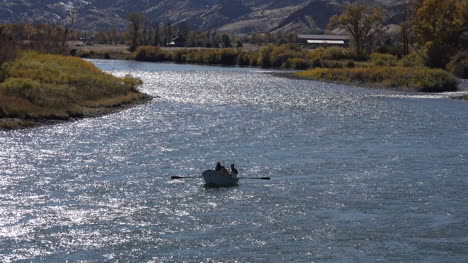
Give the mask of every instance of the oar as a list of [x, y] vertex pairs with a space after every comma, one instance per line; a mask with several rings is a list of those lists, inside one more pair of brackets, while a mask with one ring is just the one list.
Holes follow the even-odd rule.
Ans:
[[270, 180], [270, 177], [240, 177], [240, 179], [251, 179], [266, 180]]
[[199, 176], [197, 177], [193, 176], [195, 177], [187, 177], [175, 176], [171, 176], [171, 180], [178, 179], [186, 179], [201, 178]]

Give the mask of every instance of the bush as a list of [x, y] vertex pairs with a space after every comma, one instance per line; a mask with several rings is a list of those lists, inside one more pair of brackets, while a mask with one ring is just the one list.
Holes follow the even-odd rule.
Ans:
[[166, 61], [170, 59], [170, 56], [159, 47], [153, 46], [141, 46], [136, 49], [135, 54], [135, 60], [140, 61], [146, 61], [157, 62]]
[[186, 63], [187, 61], [187, 57], [188, 51], [186, 50], [177, 50], [174, 54], [172, 58], [173, 58], [174, 62], [179, 63]]
[[250, 66], [258, 66], [259, 56], [259, 52], [257, 51], [253, 51], [255, 52], [250, 52], [248, 56], [250, 61], [250, 63], [249, 61]]
[[294, 57], [296, 58], [290, 58], [286, 61], [285, 66], [286, 64], [285, 68], [290, 68], [294, 69], [301, 70], [308, 68], [309, 66], [305, 59], [301, 58], [300, 58]]
[[217, 52], [217, 58], [219, 63], [217, 64], [228, 65], [237, 65], [238, 63], [238, 53], [236, 50], [230, 49], [222, 49]]
[[261, 47], [259, 51], [258, 57], [257, 60], [257, 64], [262, 67], [265, 68], [271, 67], [271, 63], [270, 54], [273, 50], [274, 49], [274, 45], [270, 44], [269, 45]]
[[460, 78], [468, 79], [468, 51], [461, 51], [455, 55], [447, 65], [447, 70], [453, 74]]
[[238, 57], [238, 64], [241, 66], [246, 66], [250, 65], [250, 52], [240, 51]]
[[415, 52], [412, 52], [404, 57], [399, 61], [398, 65], [402, 67], [424, 67], [425, 65], [425, 61], [423, 57]]
[[352, 54], [349, 49], [340, 47], [330, 47], [326, 48], [320, 47], [313, 50], [313, 51], [308, 54], [308, 58], [314, 61], [317, 63], [316, 61], [321, 59], [332, 60], [347, 60], [352, 59], [354, 58]]
[[456, 53], [456, 49], [453, 45], [453, 43], [446, 42], [441, 39], [435, 39], [434, 41], [430, 41], [425, 44], [424, 48], [424, 52], [426, 60], [426, 65], [430, 67], [445, 68], [449, 62], [451, 57]]
[[275, 47], [271, 50], [270, 57], [270, 64], [272, 67], [276, 67], [289, 68], [287, 63], [286, 65], [286, 63], [288, 59], [295, 58], [303, 58], [305, 55], [301, 49], [297, 45], [291, 44], [286, 44], [279, 46]]
[[371, 63], [375, 66], [396, 66], [398, 62], [398, 58], [395, 56], [390, 54], [372, 53], [370, 57], [370, 59]]

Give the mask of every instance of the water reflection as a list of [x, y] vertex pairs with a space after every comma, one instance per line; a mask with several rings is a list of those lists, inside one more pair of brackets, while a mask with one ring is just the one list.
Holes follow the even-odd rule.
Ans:
[[[363, 261], [392, 260], [465, 261], [466, 233], [467, 144], [466, 135], [468, 120], [467, 103], [442, 99], [411, 99], [392, 92], [371, 90], [321, 83], [277, 78], [251, 69], [203, 67], [181, 65], [107, 61], [95, 61], [99, 66], [117, 75], [132, 74], [144, 79], [143, 91], [160, 97], [147, 104], [108, 116], [34, 129], [0, 133], [0, 261], [69, 261], [102, 262], [106, 260], [132, 262], [213, 262], [217, 261], [260, 262]], [[194, 176], [215, 165], [217, 159], [227, 164], [236, 163], [242, 176], [270, 176], [272, 181], [242, 181], [240, 187], [205, 189], [200, 180], [169, 181], [170, 176]]]

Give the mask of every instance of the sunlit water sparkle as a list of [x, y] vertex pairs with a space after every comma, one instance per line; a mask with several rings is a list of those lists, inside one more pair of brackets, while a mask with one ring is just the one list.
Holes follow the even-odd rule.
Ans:
[[[466, 262], [468, 243], [468, 102], [449, 100], [443, 95], [402, 94], [388, 91], [370, 90], [326, 83], [278, 78], [252, 68], [230, 68], [93, 60], [100, 68], [119, 76], [131, 74], [144, 80], [143, 91], [157, 97], [152, 102], [111, 115], [52, 126], [0, 133], [0, 262], [89, 262], [361, 262], [390, 261], [415, 262]], [[194, 176], [213, 166], [218, 159], [225, 164], [236, 163], [242, 176], [270, 176], [272, 181], [243, 180], [238, 188], [205, 188], [200, 180], [170, 181], [171, 176]]]

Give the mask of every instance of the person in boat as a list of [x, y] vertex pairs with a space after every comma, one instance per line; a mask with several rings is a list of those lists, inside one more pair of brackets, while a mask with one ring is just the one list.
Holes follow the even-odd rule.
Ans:
[[229, 175], [229, 171], [224, 167], [226, 166], [223, 166], [219, 163], [221, 162], [217, 162], [215, 169], [215, 171], [219, 172], [226, 175]]
[[215, 171], [220, 172], [221, 171], [223, 167], [220, 162], [217, 162], [216, 164]]
[[233, 176], [237, 176], [238, 175], [238, 171], [237, 170], [234, 166], [234, 164], [231, 164], [231, 173]]

